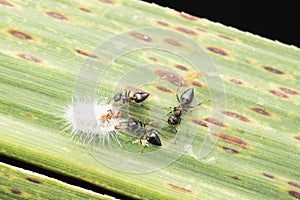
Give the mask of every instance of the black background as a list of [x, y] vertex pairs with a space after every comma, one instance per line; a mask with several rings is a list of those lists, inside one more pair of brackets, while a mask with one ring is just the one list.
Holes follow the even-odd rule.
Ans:
[[204, 1], [198, 0], [142, 0], [151, 3], [155, 3], [161, 6], [167, 7], [193, 15], [207, 19], [215, 22], [219, 22], [225, 25], [237, 28], [243, 31], [247, 31], [257, 35], [282, 42], [286, 44], [294, 45], [300, 48], [300, 6], [296, 5], [298, 0], [290, 1], [280, 1], [276, 0], [268, 1], [261, 0], [260, 2], [252, 1], [234, 0], [208, 0]]

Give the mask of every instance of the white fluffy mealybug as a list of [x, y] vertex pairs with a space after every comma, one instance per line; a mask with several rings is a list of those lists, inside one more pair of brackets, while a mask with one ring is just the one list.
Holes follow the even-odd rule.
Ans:
[[67, 107], [63, 116], [65, 120], [66, 125], [64, 129], [71, 132], [71, 139], [78, 138], [84, 141], [88, 145], [92, 144], [94, 145], [99, 143], [100, 146], [109, 145], [112, 138], [122, 147], [117, 137], [123, 121], [124, 121], [121, 117], [122, 113], [117, 108], [103, 100], [103, 101], [99, 103], [92, 100], [78, 100], [71, 105]]

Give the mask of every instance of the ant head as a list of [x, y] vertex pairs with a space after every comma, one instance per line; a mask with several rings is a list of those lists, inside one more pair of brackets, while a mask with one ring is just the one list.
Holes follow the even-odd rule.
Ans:
[[116, 102], [120, 101], [122, 97], [122, 93], [119, 93], [115, 94], [115, 95], [113, 99], [114, 99], [114, 102]]
[[182, 93], [182, 94], [180, 98], [180, 103], [183, 105], [187, 105], [191, 103], [193, 99], [194, 95], [194, 88], [190, 88], [186, 90]]

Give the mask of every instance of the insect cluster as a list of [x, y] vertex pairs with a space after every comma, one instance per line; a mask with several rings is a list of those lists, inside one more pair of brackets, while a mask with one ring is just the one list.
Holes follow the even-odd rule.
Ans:
[[[96, 138], [101, 140], [101, 144], [110, 143], [110, 138], [114, 138], [120, 146], [122, 146], [117, 137], [123, 127], [125, 128], [131, 137], [136, 139], [133, 143], [138, 143], [142, 146], [142, 150], [150, 145], [159, 146], [163, 146], [160, 137], [159, 138], [160, 133], [157, 129], [151, 128], [147, 128], [145, 121], [131, 117], [128, 119], [123, 119], [123, 113], [114, 105], [120, 104], [119, 109], [123, 106], [128, 107], [129, 104], [133, 105], [137, 108], [141, 107], [143, 102], [148, 98], [150, 94], [146, 92], [133, 92], [125, 90], [124, 93], [122, 92], [115, 94], [113, 98], [107, 103], [96, 104], [95, 102], [91, 103], [87, 102], [78, 102], [72, 106], [69, 107], [64, 117], [66, 119], [68, 127], [71, 127], [73, 133], [76, 135], [84, 136], [86, 140], [92, 141]], [[191, 106], [194, 96], [194, 88], [186, 89], [179, 97], [178, 92], [179, 87], [176, 92], [176, 98], [179, 104], [177, 107], [173, 107], [173, 110], [169, 112], [170, 115], [166, 121], [168, 125], [174, 128], [175, 133], [177, 133], [176, 127], [180, 124], [184, 110], [186, 113], [192, 108], [198, 107], [201, 103], [195, 106]], [[96, 114], [98, 118], [93, 119], [87, 115], [86, 111], [89, 106], [93, 106]], [[77, 114], [73, 114], [76, 110]], [[112, 101], [113, 99], [113, 103], [109, 103]]]

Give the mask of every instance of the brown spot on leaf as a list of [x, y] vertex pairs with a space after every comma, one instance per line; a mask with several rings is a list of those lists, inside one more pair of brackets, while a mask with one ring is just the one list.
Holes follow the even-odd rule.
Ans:
[[156, 58], [152, 57], [148, 57], [148, 59], [156, 62], [158, 60]]
[[281, 87], [280, 90], [285, 93], [287, 94], [294, 95], [298, 95], [300, 94], [296, 91], [288, 88], [285, 88]]
[[197, 17], [184, 13], [180, 13], [180, 16], [188, 20], [194, 21], [198, 19]]
[[146, 42], [152, 42], [152, 40], [149, 36], [141, 34], [142, 33], [134, 32], [130, 32], [129, 35], [136, 38], [140, 40], [142, 40]]
[[274, 68], [267, 66], [263, 66], [264, 69], [272, 73], [282, 75], [280, 74], [285, 74], [283, 72]]
[[172, 93], [173, 92], [169, 89], [165, 87], [161, 86], [157, 86], [156, 88], [161, 91], [168, 93]]
[[264, 110], [265, 109], [258, 108], [254, 107], [256, 108], [251, 108], [251, 110], [262, 115], [269, 116], [270, 116], [270, 113]]
[[158, 24], [164, 26], [169, 26], [169, 24], [165, 22], [159, 21], [157, 21]]
[[182, 45], [179, 41], [169, 38], [165, 38], [164, 40], [165, 42], [175, 46], [182, 46]]
[[206, 32], [206, 30], [202, 28], [198, 27], [196, 29], [202, 32]]
[[8, 6], [13, 7], [15, 6], [9, 2], [5, 0], [0, 0], [0, 5]]
[[236, 79], [230, 79], [231, 82], [236, 84], [239, 85], [244, 84], [242, 82]]
[[235, 40], [230, 37], [225, 35], [218, 35], [218, 36], [227, 40], [233, 41]]
[[174, 189], [182, 192], [186, 192], [191, 193], [192, 191], [191, 190], [177, 185], [170, 183], [167, 184], [172, 187]]
[[300, 183], [296, 183], [296, 182], [291, 181], [287, 183], [292, 186], [300, 189]]
[[101, 2], [106, 3], [113, 4], [113, 1], [109, 0], [98, 0]]
[[199, 87], [202, 87], [202, 84], [200, 82], [194, 81], [193, 80], [192, 85]]
[[240, 153], [238, 151], [231, 148], [230, 148], [223, 146], [222, 148], [228, 153], [233, 154], [235, 154]]
[[274, 179], [275, 177], [272, 175], [267, 173], [263, 173], [261, 174], [268, 178]]
[[6, 173], [3, 175], [6, 177], [10, 177], [10, 175]]
[[176, 31], [177, 30], [184, 33], [192, 35], [196, 35], [198, 34], [194, 31], [183, 27], [176, 27]]
[[88, 52], [82, 50], [76, 49], [76, 52], [82, 55], [87, 56], [91, 58], [97, 58], [97, 56]]
[[192, 122], [196, 124], [204, 127], [208, 127], [208, 126], [207, 122], [200, 120], [196, 119], [192, 119]]
[[53, 18], [61, 20], [68, 20], [68, 18], [61, 14], [53, 11], [48, 11], [50, 12], [46, 12], [46, 14]]
[[300, 140], [300, 134], [299, 136], [295, 136], [295, 139]]
[[250, 120], [242, 115], [231, 111], [227, 111], [223, 112], [224, 114], [230, 117], [238, 119], [245, 122], [250, 122]]
[[29, 61], [32, 61], [37, 63], [41, 63], [41, 60], [31, 55], [27, 54], [17, 54], [17, 56], [18, 56]]
[[175, 65], [176, 68], [183, 71], [188, 71], [188, 67], [187, 69], [185, 66], [177, 64], [178, 65]]
[[23, 32], [15, 30], [9, 30], [8, 33], [17, 38], [25, 40], [31, 40], [32, 38], [31, 36]]
[[39, 184], [43, 183], [39, 180], [34, 178], [28, 177], [26, 177], [26, 181], [27, 180], [33, 183]]
[[289, 195], [295, 198], [300, 199], [300, 193], [295, 191], [288, 191]]
[[241, 179], [239, 177], [235, 176], [231, 176], [232, 179], [240, 181]]
[[206, 118], [204, 119], [207, 123], [208, 122], [221, 127], [225, 127], [225, 124], [222, 122], [216, 119], [212, 118]]
[[12, 188], [10, 189], [11, 193], [18, 195], [20, 195], [22, 192], [19, 190], [15, 188]]
[[232, 144], [239, 147], [246, 148], [247, 144], [246, 142], [241, 139], [227, 134], [221, 133], [219, 136], [219, 138], [223, 140], [223, 141], [227, 143]]
[[288, 95], [287, 95], [280, 91], [276, 90], [269, 90], [269, 92], [281, 98], [288, 98]]
[[159, 75], [162, 78], [176, 86], [186, 86], [188, 85], [186, 81], [185, 81], [183, 77], [175, 73], [162, 70], [156, 70], [155, 73]]
[[22, 113], [20, 114], [28, 118], [35, 118], [35, 116], [33, 114], [29, 113]]
[[78, 8], [81, 10], [87, 13], [91, 13], [91, 11], [89, 9], [81, 7], [82, 8]]
[[212, 52], [223, 56], [227, 56], [229, 54], [224, 50], [222, 49], [217, 47], [213, 47], [209, 46], [211, 47], [207, 47], [208, 50]]

